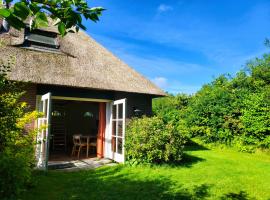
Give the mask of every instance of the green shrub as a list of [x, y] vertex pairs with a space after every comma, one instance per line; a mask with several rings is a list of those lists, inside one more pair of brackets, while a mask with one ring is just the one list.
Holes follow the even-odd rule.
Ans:
[[26, 113], [27, 106], [25, 102], [20, 102], [20, 99], [23, 94], [21, 84], [7, 80], [6, 75], [12, 63], [10, 59], [5, 62], [0, 59], [0, 199], [16, 199], [16, 196], [28, 186], [31, 182], [31, 176], [34, 163], [34, 144], [35, 132], [29, 133], [25, 130], [25, 125], [33, 121], [37, 117], [38, 113], [34, 112]]
[[34, 165], [34, 156], [33, 151], [26, 151], [24, 150], [29, 148], [27, 147], [27, 148], [23, 147], [20, 152], [13, 149], [15, 148], [5, 148], [5, 150], [4, 151], [0, 153], [0, 172], [1, 176], [0, 185], [0, 198], [4, 198], [2, 199], [9, 198], [14, 198], [23, 191], [27, 186], [31, 185], [32, 181], [32, 169]]
[[150, 118], [148, 117], [144, 117], [142, 118], [136, 118], [130, 121], [127, 128], [125, 146], [126, 153], [126, 157], [129, 162], [144, 163], [154, 163], [173, 162], [177, 162], [181, 160], [183, 153], [183, 149], [185, 141], [185, 136], [181, 135], [171, 123], [166, 124], [161, 118], [155, 117]]
[[237, 73], [236, 76], [226, 75], [219, 76], [210, 83], [203, 86], [198, 92], [191, 96], [181, 94], [175, 95], [170, 95], [164, 98], [158, 98], [153, 101], [153, 113], [167, 123], [171, 123], [174, 127], [178, 129], [181, 135], [185, 135], [191, 138], [198, 138], [206, 143], [214, 143], [228, 145], [234, 145], [241, 151], [251, 152], [256, 150], [256, 148], [270, 148], [270, 58], [270, 54], [265, 54], [262, 58], [258, 58], [248, 63], [245, 69]]

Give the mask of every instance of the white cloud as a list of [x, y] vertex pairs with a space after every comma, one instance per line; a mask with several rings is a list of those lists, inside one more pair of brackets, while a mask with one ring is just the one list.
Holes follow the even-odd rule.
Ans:
[[203, 85], [189, 84], [184, 84], [177, 80], [173, 80], [171, 81], [170, 82], [169, 87], [166, 88], [166, 91], [170, 92], [168, 93], [177, 94], [182, 93], [189, 94], [193, 94], [197, 92], [202, 86]]
[[197, 92], [201, 87], [201, 85], [184, 84], [177, 80], [168, 80], [167, 78], [163, 77], [156, 77], [150, 80], [159, 87], [163, 89], [163, 90], [173, 94], [185, 93], [186, 94], [193, 94]]
[[158, 86], [159, 87], [163, 89], [166, 89], [168, 86], [168, 80], [164, 77], [154, 77], [156, 78], [152, 79], [152, 82]]
[[173, 7], [169, 5], [164, 4], [160, 4], [157, 10], [158, 10], [159, 13], [165, 12], [173, 10]]

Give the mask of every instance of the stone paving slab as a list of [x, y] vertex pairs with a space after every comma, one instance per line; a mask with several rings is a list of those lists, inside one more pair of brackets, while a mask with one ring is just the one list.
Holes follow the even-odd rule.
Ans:
[[88, 159], [77, 160], [71, 161], [51, 161], [48, 166], [50, 170], [65, 171], [76, 171], [90, 169], [95, 169], [102, 166], [113, 166], [118, 164], [116, 162], [115, 164], [112, 160], [103, 158], [103, 159], [94, 158], [90, 158]]

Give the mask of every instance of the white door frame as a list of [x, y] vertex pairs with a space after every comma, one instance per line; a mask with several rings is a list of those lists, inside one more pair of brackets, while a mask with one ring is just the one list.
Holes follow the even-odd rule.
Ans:
[[47, 94], [41, 96], [41, 98], [39, 102], [38, 103], [38, 110], [39, 112], [43, 112], [44, 116], [40, 118], [39, 117], [37, 121], [37, 125], [38, 131], [36, 141], [37, 145], [36, 146], [36, 150], [37, 168], [40, 169], [47, 170], [48, 165], [49, 147], [50, 129], [51, 109], [51, 93], [47, 93]]
[[[126, 120], [126, 99], [119, 99], [121, 100], [114, 101], [106, 104], [106, 121], [105, 142], [105, 149], [104, 156], [111, 159], [116, 161], [117, 162], [123, 163], [125, 158], [124, 153], [125, 130]], [[122, 124], [122, 134], [121, 136], [117, 135], [119, 134], [118, 124], [120, 121]], [[118, 151], [118, 140], [123, 142], [122, 143], [122, 150]], [[122, 118], [119, 118], [119, 105], [122, 105]], [[113, 116], [113, 106], [116, 106], [116, 116]], [[115, 139], [115, 146], [114, 152], [112, 146], [113, 138]], [[113, 134], [113, 128], [115, 128], [115, 133], [117, 134]], [[115, 125], [112, 125], [114, 121]]]

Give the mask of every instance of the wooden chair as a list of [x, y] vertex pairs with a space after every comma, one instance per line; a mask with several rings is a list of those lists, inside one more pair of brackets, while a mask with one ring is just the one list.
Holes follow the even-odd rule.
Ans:
[[87, 148], [87, 141], [85, 141], [82, 139], [82, 135], [73, 135], [73, 145], [72, 152], [71, 156], [74, 156], [77, 151], [78, 155], [77, 153], [78, 160], [79, 159], [81, 150], [84, 146], [85, 147]]
[[94, 149], [94, 151], [96, 151], [97, 145], [97, 138], [95, 137], [91, 138], [90, 137], [89, 147], [90, 149]]

